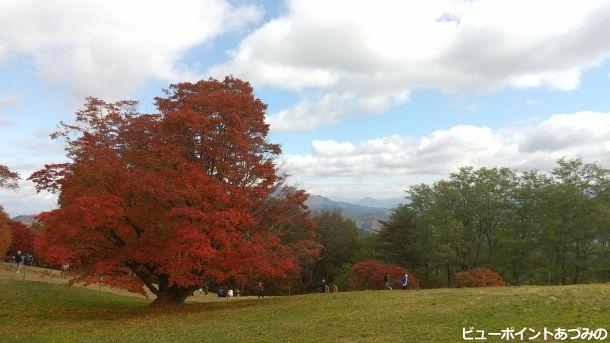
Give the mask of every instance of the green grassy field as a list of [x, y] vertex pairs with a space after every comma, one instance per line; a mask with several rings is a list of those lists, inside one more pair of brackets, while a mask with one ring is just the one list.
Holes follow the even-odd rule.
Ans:
[[480, 289], [449, 289], [414, 291], [382, 291], [348, 292], [337, 294], [319, 294], [265, 299], [222, 302], [192, 303], [171, 310], [148, 308], [150, 300], [87, 289], [37, 281], [0, 279], [0, 342], [54, 342], [69, 341], [92, 342], [156, 342], [291, 341], [342, 341], [461, 342], [462, 328], [471, 326], [489, 331], [498, 331], [509, 326], [541, 328], [545, 327], [610, 327], [610, 284], [602, 284], [555, 287], [511, 287]]

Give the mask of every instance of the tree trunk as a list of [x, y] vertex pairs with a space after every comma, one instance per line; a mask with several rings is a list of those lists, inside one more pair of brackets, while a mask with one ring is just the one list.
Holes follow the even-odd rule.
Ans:
[[[134, 274], [137, 275], [144, 284], [157, 298], [149, 305], [152, 306], [178, 305], [184, 303], [184, 302], [188, 296], [192, 295], [195, 289], [199, 288], [199, 286], [182, 287], [170, 284], [168, 275], [164, 274], [154, 274], [156, 267], [147, 267], [146, 265], [138, 264], [134, 259], [126, 263], [126, 266], [131, 269]], [[154, 278], [156, 278], [157, 284], [153, 283]], [[142, 266], [146, 268], [146, 270], [137, 267]]]
[[186, 288], [178, 287], [173, 287], [163, 290], [159, 290], [157, 297], [149, 306], [159, 306], [178, 305], [184, 303], [187, 297], [191, 295], [194, 289], [191, 287]]

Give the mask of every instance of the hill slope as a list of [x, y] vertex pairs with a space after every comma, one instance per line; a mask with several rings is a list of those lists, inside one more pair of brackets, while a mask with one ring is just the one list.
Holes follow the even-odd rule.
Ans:
[[[188, 341], [192, 342], [247, 341], [283, 342], [288, 341], [316, 342], [320, 341], [367, 342], [457, 342], [462, 340], [462, 327], [469, 327], [494, 332], [513, 326], [517, 329], [526, 327], [541, 330], [545, 328], [605, 327], [610, 317], [610, 284], [551, 287], [510, 287], [479, 289], [449, 289], [414, 291], [375, 291], [322, 294], [210, 303], [190, 303], [178, 308], [155, 309], [147, 307], [150, 300], [124, 296], [82, 288], [32, 281], [0, 280], [0, 334], [2, 342], [58, 341], [81, 342], [105, 341], [120, 342], [159, 342]], [[492, 337], [489, 341], [501, 341]]]

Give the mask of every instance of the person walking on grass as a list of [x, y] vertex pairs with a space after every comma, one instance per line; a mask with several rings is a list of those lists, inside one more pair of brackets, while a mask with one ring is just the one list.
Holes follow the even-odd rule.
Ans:
[[386, 290], [390, 290], [391, 289], [390, 282], [390, 276], [387, 272], [384, 277], [384, 278], [383, 282], [384, 280], [385, 288]]
[[14, 257], [14, 261], [16, 264], [16, 273], [21, 273], [21, 266], [23, 262], [23, 256], [21, 255], [21, 251], [17, 251], [17, 253]]
[[404, 273], [406, 274], [402, 277], [401, 282], [403, 290], [406, 290], [408, 287], [408, 274]]
[[264, 287], [262, 282], [259, 282], [257, 288], [257, 298], [264, 298]]

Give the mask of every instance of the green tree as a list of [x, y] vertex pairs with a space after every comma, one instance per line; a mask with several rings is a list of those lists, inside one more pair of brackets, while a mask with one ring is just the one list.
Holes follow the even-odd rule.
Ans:
[[562, 159], [558, 161], [558, 166], [550, 172], [554, 183], [543, 195], [545, 199], [543, 211], [545, 215], [540, 216], [542, 223], [542, 239], [547, 265], [548, 282], [566, 284], [597, 280], [596, 276], [608, 265], [599, 262], [608, 251], [608, 246], [603, 243], [607, 241], [609, 223], [608, 218], [608, 202], [604, 199], [606, 185], [610, 176], [609, 171], [594, 163], [584, 163], [581, 158], [570, 160]]
[[344, 218], [339, 211], [322, 211], [314, 214], [313, 219], [316, 224], [316, 235], [315, 240], [320, 246], [320, 250], [315, 260], [311, 273], [314, 287], [324, 278], [328, 281], [332, 281], [346, 270], [354, 260], [356, 250], [358, 249], [358, 232], [356, 224], [353, 220]]

